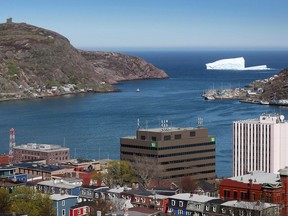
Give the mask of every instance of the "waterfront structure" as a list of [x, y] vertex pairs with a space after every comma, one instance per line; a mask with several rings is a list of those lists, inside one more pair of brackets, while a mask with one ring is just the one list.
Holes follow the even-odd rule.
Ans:
[[277, 173], [278, 170], [288, 165], [288, 126], [288, 122], [284, 120], [284, 116], [276, 114], [262, 114], [259, 119], [243, 120], [233, 122], [233, 176], [240, 176], [248, 173], [252, 171], [261, 170], [270, 173]]
[[136, 136], [130, 137], [122, 137], [120, 140], [121, 147], [120, 148], [120, 159], [134, 162], [136, 158], [145, 158], [154, 162], [153, 166], [157, 171], [157, 179], [163, 179], [170, 180], [175, 182], [179, 181], [184, 177], [190, 177], [195, 180], [206, 180], [210, 181], [214, 179], [216, 175], [216, 141], [215, 137], [208, 134], [208, 128], [187, 128], [169, 127], [165, 126], [161, 128], [147, 129], [137, 129]]
[[43, 144], [29, 143], [27, 144], [13, 147], [13, 163], [18, 163], [22, 161], [31, 160], [35, 160], [44, 159], [46, 160], [46, 164], [57, 164], [60, 162], [70, 160], [70, 152], [69, 148], [63, 147], [59, 145]]

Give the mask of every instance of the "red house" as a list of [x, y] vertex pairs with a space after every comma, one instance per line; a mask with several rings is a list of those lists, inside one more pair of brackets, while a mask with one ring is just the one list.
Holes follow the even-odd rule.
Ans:
[[91, 206], [93, 206], [94, 202], [90, 201], [86, 201], [88, 202], [81, 202], [76, 204], [70, 208], [70, 214], [68, 215], [73, 216], [83, 216], [88, 215], [90, 214]]
[[2, 164], [3, 165], [7, 165], [11, 162], [10, 161], [9, 155], [7, 155], [3, 154], [5, 155], [0, 155], [0, 166]]
[[254, 171], [249, 174], [241, 176], [233, 177], [226, 179], [222, 180], [220, 184], [220, 198], [224, 200], [228, 200], [251, 201], [262, 201], [281, 205], [281, 215], [288, 215], [288, 167], [284, 168], [286, 169], [281, 169], [279, 174], [266, 173], [261, 171]]

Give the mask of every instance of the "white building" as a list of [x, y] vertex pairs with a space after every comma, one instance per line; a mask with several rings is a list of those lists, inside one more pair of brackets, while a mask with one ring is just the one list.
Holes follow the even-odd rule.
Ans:
[[252, 171], [264, 171], [270, 173], [277, 173], [282, 168], [288, 165], [288, 122], [284, 120], [284, 116], [276, 114], [262, 114], [259, 119], [245, 120], [233, 122], [233, 176], [237, 176], [244, 175]]

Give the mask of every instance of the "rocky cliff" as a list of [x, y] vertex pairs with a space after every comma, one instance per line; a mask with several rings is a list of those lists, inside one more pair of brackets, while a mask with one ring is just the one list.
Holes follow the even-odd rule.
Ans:
[[267, 79], [255, 81], [249, 84], [249, 88], [250, 87], [258, 89], [261, 89], [260, 93], [258, 97], [259, 99], [270, 102], [272, 104], [280, 100], [287, 100], [288, 102], [288, 70], [287, 68], [274, 75], [274, 76]]
[[141, 79], [162, 78], [168, 78], [168, 76], [164, 71], [159, 69], [148, 63], [143, 59], [122, 54], [109, 52], [96, 52], [79, 50], [73, 47], [67, 38], [55, 32], [23, 23], [15, 23], [11, 22], [0, 24], [0, 98], [5, 99], [39, 97], [69, 93], [91, 91], [111, 91], [115, 90], [112, 85], [123, 80]]

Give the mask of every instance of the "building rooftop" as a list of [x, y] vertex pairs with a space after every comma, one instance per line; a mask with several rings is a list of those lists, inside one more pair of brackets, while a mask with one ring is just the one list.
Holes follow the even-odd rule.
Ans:
[[243, 120], [234, 121], [234, 123], [244, 123], [263, 124], [269, 124], [288, 123], [285, 119], [284, 115], [277, 114], [273, 113], [274, 114], [267, 114], [263, 113], [259, 118]]
[[72, 183], [68, 183], [64, 181], [56, 180], [55, 179], [53, 180], [42, 181], [37, 184], [46, 186], [55, 187], [59, 187], [67, 189], [72, 189], [77, 187], [81, 187], [82, 183], [81, 181], [76, 181]]
[[205, 196], [207, 195], [202, 195], [187, 193], [179, 193], [181, 194], [177, 194], [169, 197], [171, 198], [169, 199], [187, 200], [185, 201], [199, 202], [203, 203], [214, 199], [218, 199], [214, 197]]
[[64, 169], [68, 169], [67, 168], [55, 165], [38, 164], [26, 163], [21, 163], [17, 164], [14, 164], [15, 167], [20, 168], [28, 169], [47, 172], [51, 172], [60, 170]]
[[53, 200], [57, 201], [66, 199], [71, 198], [77, 198], [77, 196], [70, 195], [64, 194], [52, 194], [54, 195], [50, 195], [50, 199]]
[[[200, 128], [189, 127], [189, 128], [173, 127], [163, 127], [161, 128], [153, 128], [145, 129], [141, 128], [137, 130], [140, 131], [156, 132], [170, 132], [185, 131], [196, 130]], [[201, 129], [203, 129], [202, 127]]]
[[0, 165], [0, 170], [6, 170], [17, 169], [17, 167], [10, 165]]
[[23, 145], [13, 147], [13, 149], [31, 150], [33, 151], [46, 152], [56, 151], [63, 150], [68, 150], [69, 152], [69, 148], [63, 147], [59, 145], [45, 144], [29, 143], [27, 144], [21, 144]]
[[256, 202], [249, 202], [233, 200], [231, 201], [227, 201], [221, 204], [223, 206], [233, 207], [240, 208], [244, 208], [254, 210], [259, 210], [275, 206], [280, 206], [277, 204], [267, 203], [258, 201]]
[[252, 179], [252, 182], [255, 184], [266, 184], [264, 183], [271, 184], [278, 184], [280, 181], [280, 177], [278, 174], [268, 173], [267, 173], [263, 171], [254, 171], [250, 173], [245, 175], [235, 177], [227, 178], [229, 179], [240, 182], [245, 183], [249, 183], [249, 180]]
[[95, 202], [91, 201], [87, 201], [83, 202], [77, 203], [75, 205], [70, 208], [71, 209], [76, 209], [82, 207], [88, 206], [92, 206], [95, 205]]

